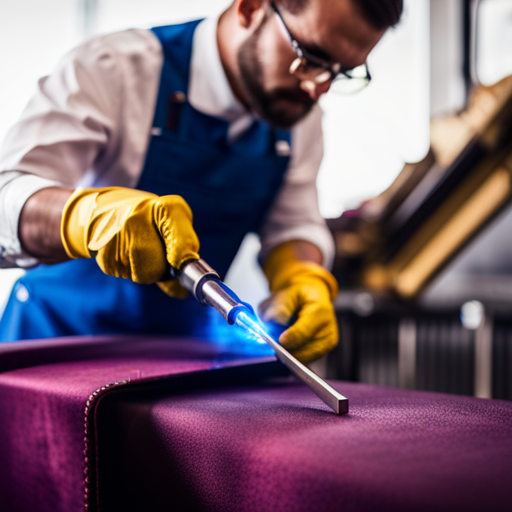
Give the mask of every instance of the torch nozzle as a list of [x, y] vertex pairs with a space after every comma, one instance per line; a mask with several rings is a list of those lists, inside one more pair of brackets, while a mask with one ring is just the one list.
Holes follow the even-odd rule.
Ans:
[[178, 278], [183, 287], [192, 293], [197, 300], [202, 304], [211, 306], [221, 313], [231, 326], [236, 320], [236, 316], [239, 311], [244, 311], [250, 315], [255, 315], [250, 305], [243, 303], [235, 293], [221, 281], [219, 276], [203, 259], [186, 262], [182, 267]]

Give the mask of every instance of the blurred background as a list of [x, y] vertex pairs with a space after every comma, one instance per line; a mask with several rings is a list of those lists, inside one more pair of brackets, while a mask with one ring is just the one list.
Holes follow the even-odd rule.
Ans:
[[[337, 253], [334, 271], [343, 288], [337, 303], [342, 338], [337, 351], [316, 366], [317, 371], [327, 376], [385, 384], [512, 399], [512, 328], [512, 256], [510, 199], [511, 87], [506, 77], [512, 73], [512, 0], [406, 0], [402, 22], [387, 33], [370, 57], [369, 64], [373, 79], [369, 87], [357, 96], [326, 95], [321, 102], [324, 112], [325, 157], [318, 180], [320, 207], [336, 239]], [[37, 79], [51, 72], [61, 56], [81, 41], [96, 34], [134, 27], [149, 27], [217, 14], [230, 3], [226, 0], [3, 0], [0, 4], [0, 142], [20, 114], [34, 90]], [[259, 247], [255, 236], [247, 237], [227, 281], [246, 300], [257, 304], [268, 292], [255, 258]], [[0, 275], [0, 310], [21, 270], [1, 270]], [[465, 110], [475, 102], [470, 113]]]

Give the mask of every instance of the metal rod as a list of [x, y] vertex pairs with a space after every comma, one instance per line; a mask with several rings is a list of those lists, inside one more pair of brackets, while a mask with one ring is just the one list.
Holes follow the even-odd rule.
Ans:
[[251, 306], [240, 301], [233, 291], [228, 288], [220, 279], [218, 275], [203, 259], [186, 262], [179, 271], [173, 270], [170, 275], [177, 276], [181, 284], [188, 290], [193, 293], [196, 299], [202, 304], [214, 306], [230, 324], [234, 323], [251, 332], [272, 347], [277, 357], [297, 378], [303, 382], [327, 405], [337, 414], [343, 414], [348, 413], [348, 399], [339, 393], [311, 370], [301, 363], [283, 347], [267, 334], [260, 324], [252, 316]]
[[236, 319], [236, 324], [251, 331], [263, 340], [274, 349], [276, 356], [297, 378], [303, 382], [327, 405], [338, 415], [348, 413], [348, 399], [338, 392], [311, 370], [304, 365], [293, 356], [283, 347], [267, 334], [263, 328], [256, 322], [243, 312], [239, 312]]

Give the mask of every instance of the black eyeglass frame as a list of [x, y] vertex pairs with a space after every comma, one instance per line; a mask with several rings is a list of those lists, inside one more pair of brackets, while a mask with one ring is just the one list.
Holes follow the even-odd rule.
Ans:
[[331, 73], [330, 82], [344, 77], [350, 80], [355, 79], [361, 79], [366, 80], [366, 85], [370, 82], [372, 78], [369, 71], [367, 63], [364, 63], [366, 73], [366, 77], [355, 77], [350, 74], [352, 70], [336, 70], [324, 60], [313, 55], [303, 48], [298, 41], [294, 38], [285, 22], [281, 13], [273, 0], [270, 0], [270, 5], [281, 21], [290, 40], [291, 45], [298, 58], [303, 59], [308, 63], [314, 67], [320, 68]]

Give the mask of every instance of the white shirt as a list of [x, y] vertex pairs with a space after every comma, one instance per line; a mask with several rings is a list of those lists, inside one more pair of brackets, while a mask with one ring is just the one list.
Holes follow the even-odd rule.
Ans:
[[[39, 80], [37, 90], [19, 120], [8, 133], [0, 154], [0, 267], [28, 267], [36, 265], [38, 261], [23, 252], [18, 236], [18, 220], [26, 200], [38, 190], [51, 186], [84, 187], [120, 186], [135, 188], [141, 175], [150, 138], [163, 60], [162, 48], [158, 39], [151, 31], [134, 29], [93, 38], [85, 42], [65, 56], [52, 74]], [[290, 166], [279, 194], [260, 232], [263, 256], [279, 243], [298, 239], [312, 242], [323, 252], [325, 266], [331, 266], [334, 251], [332, 238], [318, 209], [316, 179], [323, 154], [320, 107], [316, 106], [309, 115], [293, 128]], [[222, 66], [216, 41], [217, 18], [209, 18], [199, 24], [194, 34], [188, 97], [192, 106], [203, 113], [229, 121], [229, 135], [233, 140], [252, 124], [253, 117], [234, 96]]]

